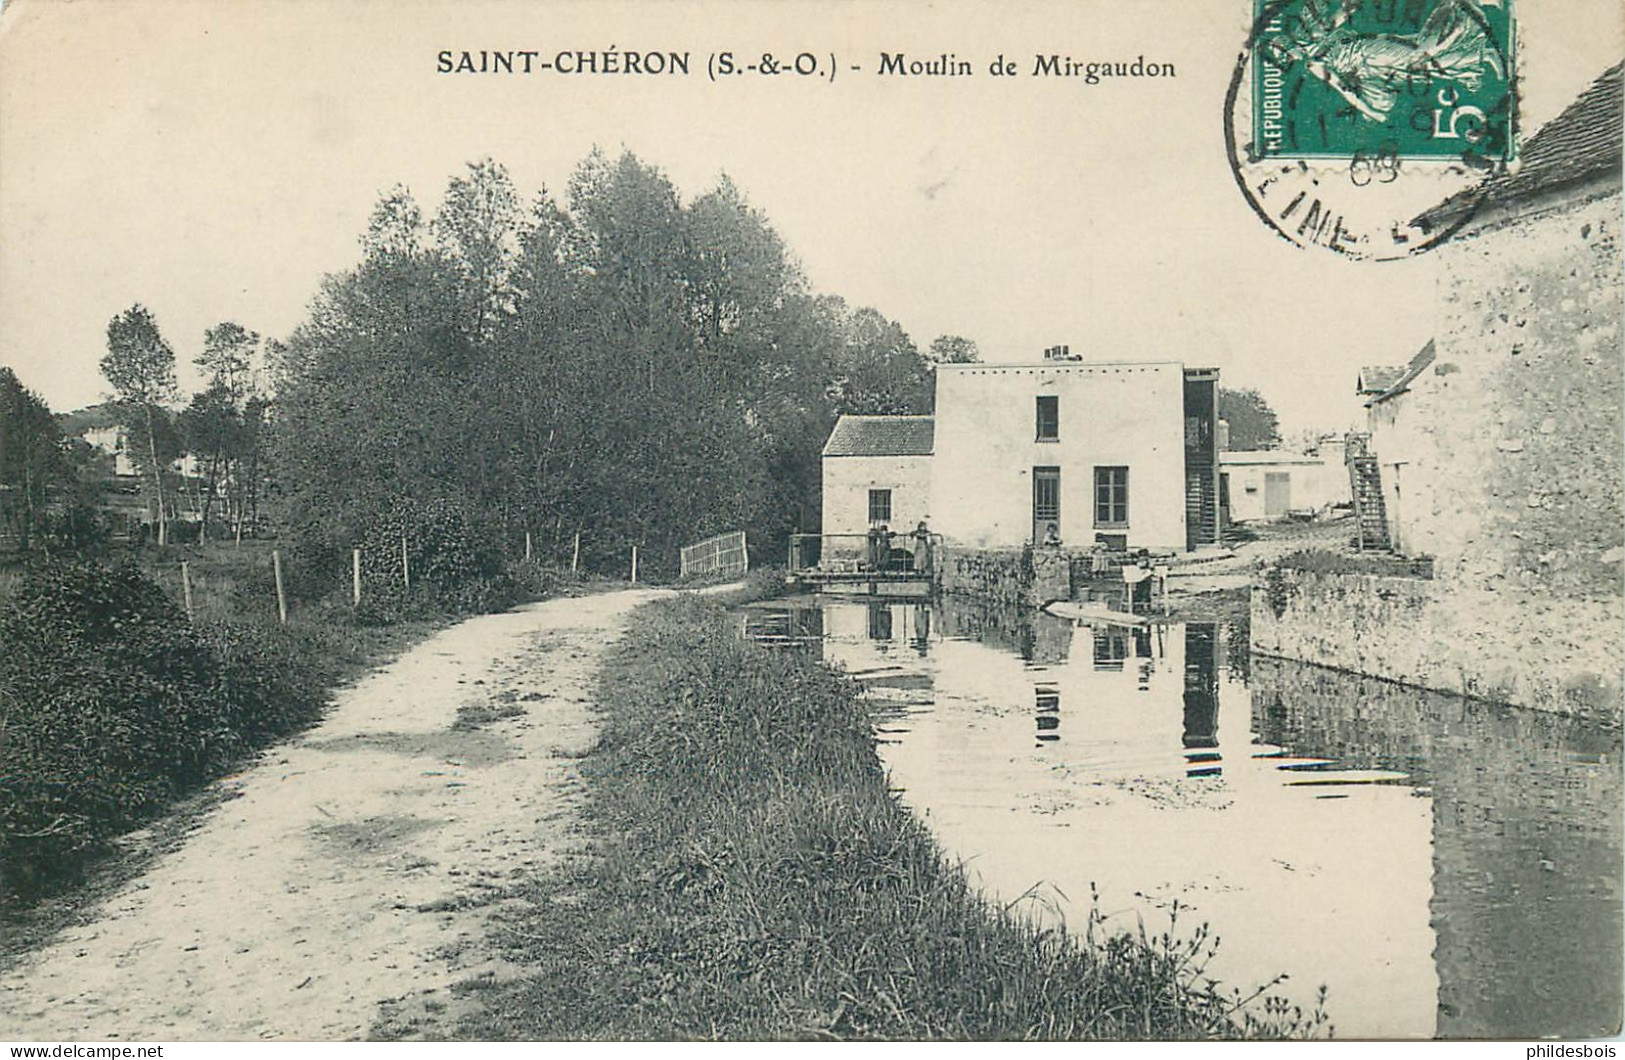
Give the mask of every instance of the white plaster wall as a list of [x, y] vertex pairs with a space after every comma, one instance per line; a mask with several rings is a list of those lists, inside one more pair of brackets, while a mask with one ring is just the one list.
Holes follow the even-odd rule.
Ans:
[[[897, 534], [906, 535], [923, 519], [935, 529], [931, 519], [931, 458], [926, 456], [884, 457], [829, 456], [822, 460], [822, 533], [827, 534], [866, 534], [868, 530], [868, 491], [872, 488], [890, 489], [892, 493], [892, 518], [888, 526]], [[827, 557], [837, 551], [857, 553], [863, 550], [863, 541], [827, 542], [824, 552]], [[899, 547], [909, 547], [900, 541]]]
[[1421, 500], [1429, 489], [1432, 464], [1427, 455], [1412, 407], [1413, 389], [1430, 385], [1430, 369], [1411, 382], [1411, 389], [1373, 405], [1369, 411], [1370, 447], [1377, 458], [1382, 484], [1384, 506], [1392, 547], [1403, 555], [1427, 554], [1429, 546], [1426, 536], [1418, 533], [1416, 515], [1421, 509]]
[[1334, 466], [1323, 459], [1307, 458], [1301, 462], [1270, 464], [1225, 464], [1221, 453], [1221, 473], [1229, 475], [1231, 520], [1239, 522], [1266, 520], [1265, 496], [1265, 475], [1269, 472], [1287, 473], [1290, 478], [1289, 507], [1293, 509], [1321, 509], [1339, 500], [1347, 500], [1349, 495], [1346, 468], [1340, 463]]
[[[932, 526], [951, 543], [977, 548], [1020, 546], [1032, 535], [1032, 467], [1057, 465], [1061, 470], [1061, 536], [1066, 543], [1083, 547], [1094, 541], [1094, 468], [1098, 465], [1129, 466], [1129, 543], [1132, 548], [1185, 548], [1183, 368], [1178, 364], [1069, 364], [1034, 366], [939, 366], [936, 374], [935, 467], [931, 498]], [[1035, 398], [1040, 395], [1059, 396], [1059, 441], [1035, 442]]]

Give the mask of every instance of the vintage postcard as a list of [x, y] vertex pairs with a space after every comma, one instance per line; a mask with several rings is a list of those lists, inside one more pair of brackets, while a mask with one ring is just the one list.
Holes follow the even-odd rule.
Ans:
[[1625, 657], [1621, 141], [1625, 16], [1612, 0], [1099, 0], [992, 2], [673, 0], [7, 0], [0, 19], [0, 1038], [22, 1045], [287, 1041], [1489, 1039], [1612, 1047], [1622, 1019], [1622, 678]]

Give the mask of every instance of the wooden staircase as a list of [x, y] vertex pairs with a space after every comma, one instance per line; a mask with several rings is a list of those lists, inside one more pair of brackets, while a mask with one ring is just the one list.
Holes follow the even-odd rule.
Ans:
[[1369, 449], [1364, 436], [1350, 436], [1345, 451], [1357, 531], [1357, 546], [1360, 551], [1392, 549], [1377, 458]]
[[1214, 477], [1210, 470], [1201, 468], [1188, 468], [1186, 474], [1186, 506], [1187, 548], [1193, 549], [1206, 545], [1216, 544], [1219, 540], [1218, 508]]

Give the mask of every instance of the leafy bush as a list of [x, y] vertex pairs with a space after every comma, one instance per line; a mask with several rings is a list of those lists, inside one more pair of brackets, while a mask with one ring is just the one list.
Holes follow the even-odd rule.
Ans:
[[368, 623], [384, 624], [410, 617], [424, 617], [438, 613], [467, 614], [502, 610], [517, 601], [522, 591], [504, 570], [500, 555], [487, 544], [490, 539], [467, 509], [444, 499], [426, 502], [410, 501], [399, 502], [366, 529], [359, 542], [364, 587], [360, 617]]
[[216, 625], [197, 631], [160, 587], [132, 566], [110, 567], [95, 561], [49, 563], [30, 572], [15, 589], [0, 619], [0, 739], [8, 751], [0, 763], [0, 860], [7, 864], [6, 889], [17, 893], [71, 864], [74, 856], [163, 808], [174, 796], [215, 776], [249, 749], [314, 719], [323, 702], [323, 672], [308, 665], [297, 636], [276, 628]]
[[1407, 557], [1384, 553], [1369, 552], [1356, 554], [1337, 553], [1324, 549], [1300, 549], [1282, 556], [1273, 563], [1277, 568], [1317, 574], [1341, 574], [1428, 577], [1433, 577], [1433, 561], [1431, 557]]

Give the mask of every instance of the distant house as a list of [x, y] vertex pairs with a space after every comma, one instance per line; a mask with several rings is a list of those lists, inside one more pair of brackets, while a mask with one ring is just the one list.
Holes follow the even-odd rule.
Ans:
[[822, 493], [823, 559], [855, 558], [864, 552], [866, 536], [871, 526], [885, 525], [901, 536], [932, 516], [930, 509], [934, 421], [932, 416], [845, 416], [839, 417], [822, 451]]
[[1052, 530], [1068, 546], [1179, 550], [1215, 543], [1218, 536], [1216, 369], [1188, 369], [1176, 362], [1082, 363], [1061, 347], [1042, 362], [1019, 364], [937, 364], [933, 417], [842, 417], [824, 449], [824, 534], [862, 533], [875, 521], [905, 533], [923, 518], [947, 545], [973, 549], [1010, 548], [1044, 540]]
[[1239, 523], [1282, 519], [1294, 512], [1318, 512], [1349, 499], [1349, 481], [1340, 445], [1333, 452], [1309, 454], [1278, 450], [1225, 451], [1220, 453], [1221, 495], [1227, 501], [1229, 521]]
[[1365, 366], [1358, 371], [1356, 382], [1356, 392], [1363, 400], [1385, 392], [1405, 371], [1405, 366]]
[[1428, 456], [1424, 450], [1430, 444], [1409, 398], [1413, 384], [1426, 385], [1425, 381], [1417, 383], [1436, 359], [1436, 343], [1430, 339], [1407, 365], [1396, 370], [1383, 389], [1368, 395], [1366, 402], [1370, 451], [1375, 455], [1380, 477], [1382, 500], [1390, 543], [1395, 550], [1403, 553], [1410, 550], [1413, 535], [1411, 529], [1421, 509], [1410, 506], [1408, 495], [1415, 487], [1414, 481], [1428, 464]]
[[110, 402], [90, 406], [59, 415], [58, 422], [65, 438], [79, 438], [102, 454], [113, 459], [113, 473], [119, 477], [134, 477], [141, 471], [128, 452], [128, 431], [121, 423], [116, 409]]

